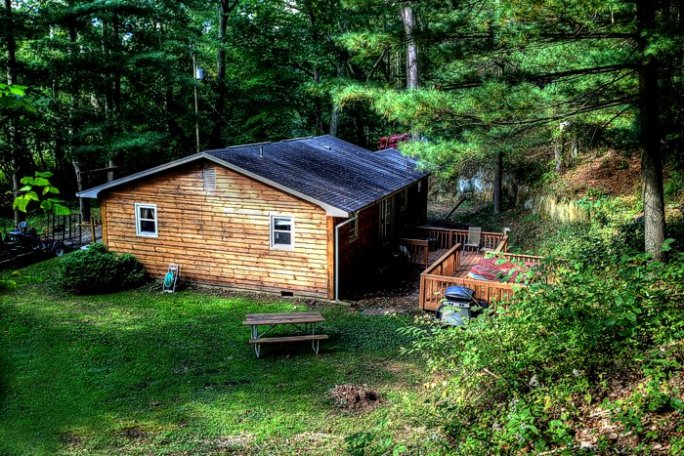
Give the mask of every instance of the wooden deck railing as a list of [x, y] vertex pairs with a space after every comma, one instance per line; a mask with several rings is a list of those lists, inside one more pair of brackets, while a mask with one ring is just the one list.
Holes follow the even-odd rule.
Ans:
[[461, 249], [461, 244], [456, 244], [422, 273], [420, 279], [419, 304], [421, 310], [436, 311], [444, 298], [444, 294], [447, 288], [454, 285], [462, 285], [474, 290], [476, 299], [486, 301], [490, 304], [508, 299], [513, 293], [513, 284], [479, 280], [463, 277], [454, 276], [460, 265]]
[[[496, 251], [491, 253], [496, 256], [501, 257], [513, 262], [522, 262], [534, 265], [543, 263], [544, 258], [540, 256], [513, 253]], [[487, 255], [484, 256], [487, 257]]]
[[399, 245], [404, 247], [407, 249], [408, 257], [410, 262], [421, 266], [427, 268], [429, 264], [429, 241], [426, 239], [419, 239], [399, 238]]
[[[434, 239], [437, 244], [437, 248], [444, 249], [448, 249], [457, 244], [463, 245], [468, 240], [468, 230], [463, 230], [426, 226], [419, 226], [415, 227], [411, 227], [411, 231], [416, 235], [415, 237]], [[494, 232], [481, 232], [481, 243], [483, 248], [496, 249], [504, 238], [506, 236], [502, 233]]]
[[[419, 306], [423, 310], [435, 311], [440, 306], [447, 288], [454, 285], [462, 285], [474, 290], [476, 299], [486, 301], [491, 304], [508, 300], [513, 295], [515, 286], [525, 286], [520, 284], [472, 279], [468, 277], [455, 277], [461, 265], [461, 244], [467, 237], [467, 230], [450, 230], [445, 228], [417, 227], [423, 230], [429, 237], [437, 240], [439, 246], [451, 244], [445, 254], [425, 269], [420, 278]], [[510, 253], [506, 251], [508, 247], [508, 236], [502, 233], [482, 232], [482, 239], [484, 246], [492, 250], [484, 255], [492, 255], [499, 256], [511, 261], [522, 261], [526, 263], [538, 264], [543, 261], [543, 257]]]

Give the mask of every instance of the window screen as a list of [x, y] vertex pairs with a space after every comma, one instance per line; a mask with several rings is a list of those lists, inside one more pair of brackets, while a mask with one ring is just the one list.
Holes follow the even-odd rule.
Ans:
[[293, 217], [287, 216], [272, 216], [271, 221], [271, 247], [277, 248], [280, 247], [293, 247], [294, 242], [293, 235]]
[[157, 210], [156, 205], [150, 204], [145, 204], [135, 203], [136, 221], [136, 235], [141, 236], [155, 237], [158, 235], [157, 224]]

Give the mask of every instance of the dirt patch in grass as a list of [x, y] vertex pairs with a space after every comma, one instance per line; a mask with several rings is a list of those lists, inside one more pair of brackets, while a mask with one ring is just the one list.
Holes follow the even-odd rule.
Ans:
[[122, 429], [119, 433], [119, 435], [129, 440], [141, 440], [147, 437], [147, 432], [138, 426], [132, 426]]
[[358, 385], [344, 384], [342, 385], [337, 385], [329, 391], [328, 396], [332, 403], [340, 410], [348, 412], [357, 412], [373, 410], [383, 402], [381, 397], [378, 392], [368, 388], [367, 385]]
[[83, 437], [72, 431], [68, 431], [61, 434], [60, 438], [61, 442], [65, 444], [66, 447], [77, 447], [82, 445], [83, 441]]

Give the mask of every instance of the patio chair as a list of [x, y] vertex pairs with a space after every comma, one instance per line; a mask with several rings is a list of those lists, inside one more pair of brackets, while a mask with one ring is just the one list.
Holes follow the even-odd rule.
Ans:
[[481, 227], [469, 227], [468, 232], [468, 237], [466, 241], [463, 246], [463, 252], [469, 251], [467, 249], [474, 248], [476, 253], [479, 251], [481, 239]]

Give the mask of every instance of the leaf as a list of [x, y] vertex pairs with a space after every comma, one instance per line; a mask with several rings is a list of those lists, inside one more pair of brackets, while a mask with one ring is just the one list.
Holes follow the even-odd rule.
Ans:
[[19, 96], [24, 96], [25, 94], [26, 86], [16, 85], [12, 85], [8, 87], [11, 94]]
[[22, 184], [29, 185], [34, 185], [34, 178], [30, 176], [26, 176], [22, 178], [21, 177], [20, 181]]
[[66, 206], [63, 205], [58, 203], [54, 203], [53, 210], [54, 214], [59, 216], [64, 215], [70, 215], [71, 213], [71, 209]]
[[32, 186], [28, 185], [25, 185], [19, 189], [19, 192], [27, 192], [32, 190]]
[[19, 196], [21, 197], [16, 198], [13, 205], [14, 208], [17, 209], [22, 212], [27, 212], [27, 207], [30, 202], [30, 199], [28, 199], [24, 196]]
[[672, 250], [671, 244], [675, 242], [675, 239], [669, 238], [664, 241], [662, 246], [661, 249], [662, 252], [667, 252]]
[[36, 171], [35, 174], [36, 177], [49, 178], [53, 176], [53, 173], [49, 171], [45, 171], [39, 172], [41, 171]]
[[41, 187], [50, 186], [50, 182], [48, 179], [41, 177], [36, 177], [34, 180], [33, 185]]
[[47, 212], [48, 211], [50, 211], [53, 205], [53, 203], [47, 200], [41, 201], [40, 208]]
[[28, 191], [30, 192], [26, 192], [24, 196], [29, 200], [35, 201], [37, 202], [40, 200], [36, 192], [34, 191]]
[[51, 186], [46, 186], [45, 188], [44, 186], [42, 193], [44, 196], [49, 193], [54, 194], [60, 194], [60, 192], [58, 188]]

